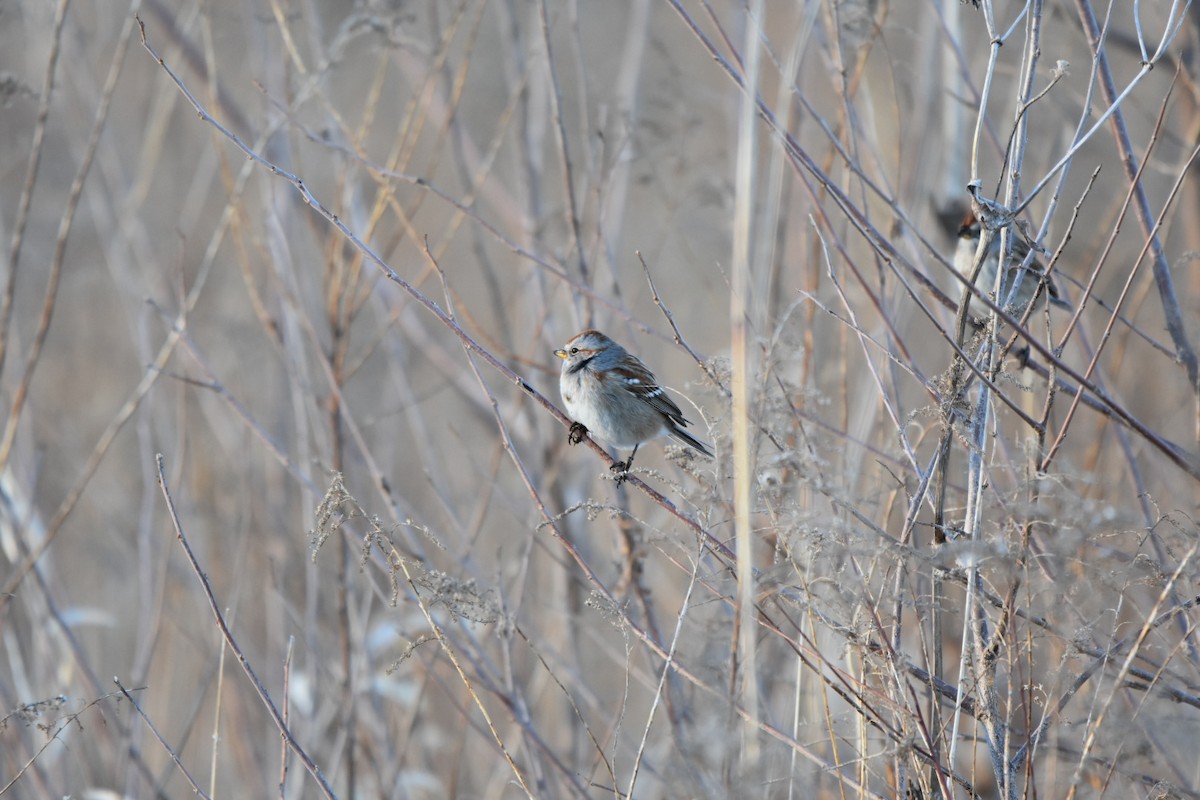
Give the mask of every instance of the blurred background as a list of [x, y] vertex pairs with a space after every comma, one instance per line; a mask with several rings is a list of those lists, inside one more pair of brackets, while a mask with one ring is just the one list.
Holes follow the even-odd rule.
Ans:
[[[1200, 299], [1195, 6], [825, 0], [791, 3], [507, 0], [61, 3], [0, 4], [0, 420], [0, 794], [12, 797], [447, 797], [1200, 797], [1200, 643], [1197, 639], [1200, 412], [1195, 350]], [[646, 361], [718, 455], [711, 463], [658, 441], [641, 447], [632, 481], [617, 487], [596, 449], [568, 446], [553, 350], [587, 327], [600, 328]], [[1013, 207], [1074, 308], [987, 330], [955, 326], [964, 284], [949, 266], [972, 178], [983, 197]], [[757, 570], [739, 593], [738, 562]]]

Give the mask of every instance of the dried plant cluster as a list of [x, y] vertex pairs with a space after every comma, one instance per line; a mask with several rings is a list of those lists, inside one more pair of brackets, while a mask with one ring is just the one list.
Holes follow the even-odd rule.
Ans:
[[[340, 3], [134, 3], [124, 10], [63, 2], [0, 6], [0, 238], [5, 243], [0, 289], [0, 796], [503, 798], [1200, 797], [1200, 563], [1197, 557], [1200, 450], [1197, 8], [1194, 4], [765, 2], [476, 0]], [[602, 329], [647, 361], [718, 455], [711, 463], [668, 443], [645, 444], [627, 483], [613, 481], [602, 442], [568, 446], [553, 349], [588, 326]], [[1044, 264], [1074, 309], [1020, 308], [969, 288], [952, 268], [953, 232], [969, 209], [990, 236]]]

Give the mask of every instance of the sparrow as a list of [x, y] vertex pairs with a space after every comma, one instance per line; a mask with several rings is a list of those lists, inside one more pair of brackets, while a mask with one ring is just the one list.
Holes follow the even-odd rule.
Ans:
[[709, 446], [684, 430], [689, 423], [678, 406], [659, 384], [652, 372], [638, 359], [606, 335], [596, 330], [586, 330], [574, 336], [554, 354], [561, 359], [560, 390], [567, 414], [574, 421], [569, 436], [570, 444], [578, 444], [587, 432], [620, 449], [633, 449], [627, 461], [616, 461], [610, 466], [620, 481], [632, 466], [634, 457], [641, 443], [665, 434], [709, 458], [713, 456]]
[[[1021, 317], [1031, 301], [1039, 300], [1044, 296], [1053, 305], [1070, 309], [1071, 305], [1064, 299], [1052, 278], [1046, 274], [1042, 265], [1035, 259], [1022, 277], [1016, 295], [1007, 303], [1006, 310], [1015, 317]], [[968, 212], [959, 229], [953, 264], [963, 278], [969, 280], [973, 270], [981, 234], [980, 224], [973, 213]], [[1020, 266], [1029, 252], [1029, 245], [1020, 237], [1009, 235], [1009, 257], [997, 304], [1004, 305], [1020, 272]], [[994, 290], [1000, 250], [1000, 237], [996, 236], [992, 239], [975, 284], [982, 293], [989, 295]], [[973, 318], [980, 319], [986, 315], [987, 307], [972, 296], [970, 310]]]

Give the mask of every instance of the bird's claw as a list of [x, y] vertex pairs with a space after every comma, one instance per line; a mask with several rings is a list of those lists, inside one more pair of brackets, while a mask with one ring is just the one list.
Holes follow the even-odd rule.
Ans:
[[614, 461], [609, 468], [614, 477], [615, 484], [619, 486], [627, 480], [629, 476], [629, 470], [632, 459], [628, 461]]
[[568, 441], [570, 445], [575, 445], [581, 443], [589, 430], [581, 423], [577, 422], [573, 422], [569, 430]]

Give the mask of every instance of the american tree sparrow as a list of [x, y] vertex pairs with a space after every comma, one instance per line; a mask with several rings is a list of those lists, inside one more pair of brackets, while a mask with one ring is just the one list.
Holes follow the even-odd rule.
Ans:
[[[1029, 303], [1035, 299], [1047, 298], [1052, 305], [1067, 308], [1072, 308], [1061, 296], [1057, 285], [1035, 258], [1021, 280], [1017, 293], [1007, 308], [1018, 317], [1023, 315]], [[973, 213], [968, 212], [960, 227], [954, 258], [954, 266], [964, 279], [969, 279], [974, 267], [981, 236], [981, 225]], [[1011, 233], [1009, 239], [1009, 260], [997, 303], [1003, 307], [1020, 272], [1020, 266], [1031, 248], [1018, 234]], [[976, 281], [977, 288], [986, 295], [994, 290], [999, 260], [1000, 238], [997, 234], [992, 240]], [[985, 316], [988, 308], [972, 296], [970, 313], [975, 320]]]
[[709, 458], [713, 455], [708, 446], [682, 429], [689, 424], [677, 405], [658, 384], [654, 376], [642, 362], [604, 334], [595, 330], [586, 330], [571, 338], [564, 347], [553, 352], [563, 361], [560, 379], [560, 390], [567, 414], [574, 420], [569, 436], [570, 444], [578, 444], [587, 432], [620, 449], [633, 448], [627, 462], [616, 461], [610, 466], [620, 481], [632, 466], [634, 455], [642, 442], [664, 435], [671, 437]]

